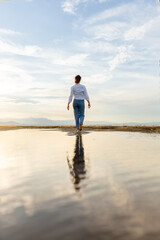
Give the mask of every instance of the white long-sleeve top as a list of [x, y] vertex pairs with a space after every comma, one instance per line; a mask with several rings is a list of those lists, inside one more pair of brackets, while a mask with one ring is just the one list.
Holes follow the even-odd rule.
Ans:
[[84, 100], [89, 100], [89, 98], [86, 87], [83, 85], [79, 83], [80, 84], [76, 84], [71, 87], [71, 89], [69, 98], [68, 102], [69, 100], [69, 103], [72, 102], [72, 99], [74, 95], [74, 99], [82, 100], [86, 99]]

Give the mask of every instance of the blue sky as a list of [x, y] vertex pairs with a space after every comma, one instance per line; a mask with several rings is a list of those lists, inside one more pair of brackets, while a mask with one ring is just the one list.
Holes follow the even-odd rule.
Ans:
[[89, 93], [92, 106], [90, 110], [86, 109], [86, 116], [87, 120], [95, 120], [119, 122], [139, 122], [160, 121], [160, 73], [159, 59], [160, 49], [159, 45], [160, 33], [159, 27], [160, 21], [160, 4], [158, 0], [70, 0], [16, 0], [4, 1], [0, 0], [0, 7], [0, 99], [1, 119], [30, 118], [28, 117], [42, 118], [40, 117], [56, 120], [73, 119], [73, 113], [72, 109], [68, 112], [66, 109], [70, 88], [74, 83], [74, 76], [78, 74], [82, 75], [82, 83], [86, 85]]

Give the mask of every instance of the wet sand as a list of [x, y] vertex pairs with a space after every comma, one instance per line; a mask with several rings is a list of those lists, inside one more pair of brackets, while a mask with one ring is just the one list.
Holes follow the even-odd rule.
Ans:
[[48, 129], [44, 128], [40, 129], [18, 129], [20, 130], [4, 131], [0, 131], [0, 240], [27, 240], [31, 239], [46, 240], [149, 240], [160, 240], [160, 165], [159, 161], [160, 157], [160, 135], [155, 133], [149, 134], [138, 132], [103, 131], [85, 130], [81, 134], [75, 135], [73, 128], [60, 129]]
[[[155, 133], [160, 133], [160, 126], [83, 126], [83, 129], [86, 131], [121, 131], [138, 132]], [[0, 128], [1, 132], [3, 130], [8, 130], [25, 129], [58, 129], [63, 131], [74, 132], [75, 130], [75, 126], [24, 126], [18, 125], [14, 126], [10, 125], [1, 125]]]

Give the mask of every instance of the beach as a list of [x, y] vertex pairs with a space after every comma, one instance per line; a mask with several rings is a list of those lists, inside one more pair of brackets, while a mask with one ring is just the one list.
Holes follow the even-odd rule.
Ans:
[[120, 131], [108, 129], [103, 130], [97, 129], [84, 128], [82, 134], [75, 134], [75, 128], [71, 127], [60, 128], [47, 127], [43, 127], [17, 126], [5, 128], [4, 126], [1, 130], [12, 130], [10, 131], [0, 131], [0, 240], [26, 240], [31, 239], [48, 240], [52, 239], [61, 240], [86, 240], [90, 239], [95, 240], [112, 240], [116, 239], [131, 240], [142, 240], [159, 239], [160, 219], [160, 209], [159, 205], [160, 191], [160, 167], [159, 163], [160, 155], [160, 135], [155, 132], [150, 132]]
[[[121, 131], [138, 132], [155, 133], [160, 133], [160, 126], [83, 126], [83, 129], [87, 131]], [[31, 125], [27, 126], [23, 125], [0, 125], [0, 130], [8, 130], [25, 129], [56, 129], [65, 131], [74, 132], [75, 130], [75, 126], [49, 126]]]

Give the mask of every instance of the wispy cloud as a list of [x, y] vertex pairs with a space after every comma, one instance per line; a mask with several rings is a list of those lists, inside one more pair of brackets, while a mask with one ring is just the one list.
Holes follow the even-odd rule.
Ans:
[[41, 50], [41, 48], [35, 45], [36, 46], [32, 45], [26, 45], [28, 46], [19, 45], [10, 41], [9, 42], [2, 40], [0, 40], [0, 52], [1, 52], [5, 53], [3, 52], [14, 54], [29, 56], [35, 56], [35, 54]]
[[31, 100], [29, 96], [25, 97], [21, 97], [15, 96], [16, 97], [11, 97], [7, 98], [7, 100], [13, 103], [24, 104], [36, 104], [40, 102], [37, 101], [32, 99]]
[[[77, 9], [78, 5], [83, 3], [92, 2], [92, 0], [67, 0], [63, 1], [61, 5], [64, 12], [67, 12], [71, 14], [75, 14]], [[110, 0], [95, 0], [99, 2], [99, 3], [103, 3], [108, 1]]]
[[21, 33], [10, 29], [0, 28], [0, 35], [21, 35]]
[[124, 37], [125, 40], [137, 40], [142, 39], [147, 31], [150, 30], [151, 27], [154, 21], [152, 18], [151, 20], [139, 26], [133, 26], [132, 28], [125, 32]]
[[80, 3], [83, 3], [89, 1], [87, 0], [67, 0], [61, 3], [63, 4], [61, 5], [64, 12], [67, 12], [71, 14], [75, 14], [76, 8]]
[[118, 52], [116, 56], [110, 61], [109, 62], [109, 67], [110, 67], [109, 69], [111, 72], [120, 64], [124, 63], [130, 59], [131, 57], [131, 51], [133, 48], [133, 46], [131, 45], [127, 46], [128, 47], [124, 46], [118, 47]]
[[122, 36], [122, 32], [123, 34], [125, 27], [126, 29], [126, 23], [120, 22], [111, 22], [113, 23], [108, 23], [93, 25], [87, 28], [87, 26], [85, 29], [87, 34], [92, 36], [95, 39], [102, 39], [106, 40], [111, 41], [115, 39], [120, 39]]
[[59, 57], [58, 59], [57, 57], [51, 62], [57, 65], [70, 66], [80, 65], [84, 65], [85, 63], [85, 59], [87, 58], [88, 54], [84, 53], [80, 53], [82, 54], [75, 54], [68, 57], [64, 57], [60, 56]]
[[[106, 53], [105, 57], [101, 57], [101, 65], [106, 59], [106, 67], [108, 64], [109, 68], [108, 71], [113, 71], [121, 64], [127, 64], [131, 61], [136, 61], [138, 58], [144, 61], [148, 61], [155, 53], [155, 49], [157, 49], [157, 34], [159, 17], [158, 16], [158, 6], [156, 8], [151, 5], [137, 4], [135, 0], [131, 3], [129, 3], [109, 8], [84, 20], [81, 24], [87, 36], [85, 39], [80, 41], [79, 46], [92, 54], [102, 54]], [[148, 39], [156, 44], [148, 48]], [[141, 46], [143, 40], [143, 50], [138, 50]]]
[[[134, 3], [128, 3], [126, 4], [125, 4], [118, 6], [113, 7], [105, 9], [106, 10], [99, 12], [101, 13], [94, 14], [94, 15], [89, 17], [86, 19], [85, 20], [85, 24], [88, 25], [97, 24], [99, 22], [105, 21], [105, 20], [114, 18], [119, 16], [121, 15], [122, 17], [124, 13], [128, 13], [128, 11], [131, 12], [129, 11], [134, 11], [136, 6]], [[122, 19], [123, 21], [123, 18]], [[114, 20], [115, 22], [115, 19]]]

